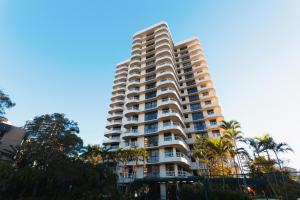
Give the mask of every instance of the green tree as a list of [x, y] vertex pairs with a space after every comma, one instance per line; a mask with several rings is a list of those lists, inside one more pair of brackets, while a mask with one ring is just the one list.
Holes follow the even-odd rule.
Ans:
[[[2, 116], [6, 114], [5, 111], [7, 109], [11, 108], [15, 106], [15, 103], [13, 103], [8, 95], [6, 94], [1, 90], [0, 91], [0, 116]], [[1, 121], [1, 117], [0, 119]]]

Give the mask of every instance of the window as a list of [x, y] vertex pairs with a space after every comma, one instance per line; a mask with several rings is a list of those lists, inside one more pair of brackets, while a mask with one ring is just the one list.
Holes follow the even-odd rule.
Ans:
[[186, 128], [190, 128], [190, 123], [187, 123], [185, 124]]
[[191, 104], [191, 109], [192, 111], [201, 109], [201, 107], [199, 103], [195, 104]]
[[169, 108], [164, 108], [163, 110], [162, 108], [162, 113], [165, 114], [165, 113], [169, 113]]
[[188, 46], [183, 46], [185, 47], [180, 48], [180, 51], [182, 51], [188, 48], [186, 47]]
[[182, 61], [184, 61], [190, 59], [190, 57], [188, 56], [183, 58], [182, 57]]
[[146, 91], [148, 89], [150, 89], [155, 88], [156, 84], [156, 82], [148, 84], [145, 86]]
[[171, 121], [169, 120], [164, 120], [163, 123], [163, 127], [166, 127], [171, 125]]
[[194, 129], [197, 130], [205, 130], [205, 123], [203, 122], [195, 122], [194, 125]]
[[185, 70], [184, 68], [184, 73], [191, 72], [192, 70], [192, 68], [186, 68]]
[[205, 101], [205, 105], [211, 105], [213, 103], [209, 100], [207, 101]]
[[190, 66], [192, 64], [189, 62], [186, 63], [185, 64], [184, 62], [183, 67]]
[[149, 112], [145, 114], [144, 120], [146, 121], [153, 120], [157, 119], [157, 111], [152, 111], [154, 112]]
[[156, 67], [153, 67], [148, 69], [147, 68], [146, 73], [151, 73], [149, 72], [155, 71]]
[[185, 75], [185, 79], [189, 79], [194, 77], [194, 74], [187, 74], [189, 75]]
[[208, 96], [209, 94], [209, 92], [205, 92], [204, 91], [203, 96]]
[[192, 138], [192, 134], [188, 134], [188, 136], [187, 134], [188, 138]]
[[156, 107], [157, 105], [157, 101], [156, 100], [154, 101], [150, 101], [152, 102], [145, 103], [145, 111], [147, 109], [151, 109]]
[[213, 125], [217, 125], [217, 121], [214, 119], [215, 120], [210, 120], [210, 124]]
[[158, 136], [153, 136], [151, 137], [146, 137], [145, 139], [148, 143], [149, 144], [145, 146], [150, 147], [158, 146]]
[[156, 91], [151, 91], [153, 92], [149, 92], [145, 94], [145, 98], [148, 99], [156, 97]]
[[[149, 65], [155, 64], [155, 61], [148, 61], [150, 62], [146, 62], [146, 66], [151, 66]], [[153, 42], [153, 44], [154, 44], [154, 43]], [[147, 46], [148, 46], [148, 45], [147, 44]]]
[[148, 76], [145, 78], [145, 81], [149, 81], [155, 79], [156, 75], [157, 74], [152, 74], [154, 75]]
[[212, 132], [214, 137], [220, 137], [221, 135], [220, 136], [220, 131], [218, 130], [213, 130]]
[[201, 112], [196, 112], [198, 113], [193, 113], [192, 115], [192, 119], [195, 120], [203, 119], [203, 113]]
[[189, 101], [191, 102], [199, 100], [199, 96], [197, 95], [192, 95], [190, 96], [189, 97]]
[[188, 93], [189, 94], [194, 93], [198, 91], [197, 88], [198, 87], [195, 87], [187, 89]]
[[208, 86], [205, 84], [203, 84], [199, 87], [204, 88]]
[[164, 149], [165, 153], [165, 157], [173, 157], [173, 148], [172, 147], [168, 147]]
[[158, 130], [158, 126], [157, 123], [150, 123], [152, 124], [147, 124], [144, 126], [144, 130], [145, 134], [155, 132]]
[[184, 92], [184, 90], [180, 90], [181, 94], [185, 93]]
[[189, 86], [196, 84], [195, 80], [190, 81], [186, 82], [186, 85]]
[[186, 119], [187, 118], [190, 116], [187, 114], [184, 115]]
[[209, 115], [213, 115], [214, 114], [214, 110], [212, 108], [211, 110], [207, 110], [207, 114]]
[[185, 97], [184, 98], [183, 96], [182, 101], [185, 101]]
[[183, 109], [187, 109], [187, 106], [185, 105], [183, 105]]
[[171, 133], [164, 133], [164, 141], [171, 141], [172, 140], [172, 136]]
[[159, 161], [159, 153], [158, 149], [154, 150], [149, 150], [149, 156], [147, 160], [148, 163], [154, 163]]

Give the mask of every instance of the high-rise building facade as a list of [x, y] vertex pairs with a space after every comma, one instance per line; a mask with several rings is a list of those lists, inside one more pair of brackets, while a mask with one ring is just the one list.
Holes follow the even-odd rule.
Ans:
[[[220, 137], [220, 123], [223, 119], [220, 108], [200, 43], [199, 39], [194, 38], [177, 43], [173, 43], [170, 31], [167, 23], [162, 22], [134, 34], [133, 39], [130, 59], [117, 64], [108, 118], [106, 138], [103, 144], [113, 150], [120, 148], [143, 147], [149, 151], [146, 170], [140, 162], [135, 178], [154, 177], [182, 177], [199, 173], [202, 165], [197, 163], [191, 156], [190, 152], [197, 135], [205, 135], [209, 137]], [[133, 167], [128, 163], [126, 169], [129, 178]]]

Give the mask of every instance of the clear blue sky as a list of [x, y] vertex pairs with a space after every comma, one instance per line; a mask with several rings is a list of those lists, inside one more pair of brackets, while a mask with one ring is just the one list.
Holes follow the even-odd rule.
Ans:
[[209, 1], [144, 1], [50, 0], [46, 1], [34, 0], [19, 1], [11, 0], [0, 0], [0, 87], [17, 103], [16, 107], [8, 111], [7, 117], [15, 124], [21, 126], [26, 120], [45, 113], [61, 112], [79, 123], [81, 131], [80, 135], [86, 143], [102, 143], [114, 73], [115, 64], [130, 57], [132, 33], [163, 20], [167, 21], [171, 29], [175, 42], [195, 36], [200, 37], [224, 114], [226, 119], [235, 119], [241, 122], [246, 136], [252, 136], [267, 132], [279, 140], [286, 141], [295, 149], [298, 156], [292, 155], [286, 157], [292, 160], [292, 165], [300, 169], [300, 133], [299, 128], [300, 104], [300, 1], [283, 0]]

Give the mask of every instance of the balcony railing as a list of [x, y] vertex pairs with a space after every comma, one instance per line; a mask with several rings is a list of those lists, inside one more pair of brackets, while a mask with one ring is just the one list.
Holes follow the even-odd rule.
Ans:
[[155, 163], [159, 162], [159, 157], [157, 156], [155, 157], [149, 157], [147, 160], [148, 163]]
[[167, 170], [166, 172], [166, 176], [175, 176], [175, 171], [171, 171]]

